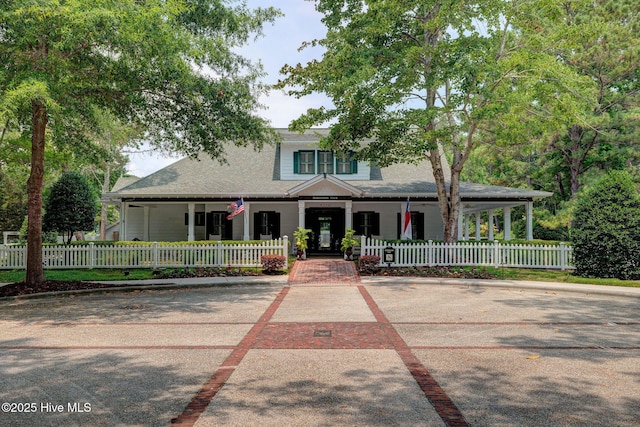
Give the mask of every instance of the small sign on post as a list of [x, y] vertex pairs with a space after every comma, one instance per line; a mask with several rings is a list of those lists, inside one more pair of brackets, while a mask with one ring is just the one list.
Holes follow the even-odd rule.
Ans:
[[384, 260], [383, 262], [388, 264], [389, 269], [390, 268], [392, 263], [395, 263], [395, 249], [390, 246], [386, 246], [383, 251], [384, 255]]

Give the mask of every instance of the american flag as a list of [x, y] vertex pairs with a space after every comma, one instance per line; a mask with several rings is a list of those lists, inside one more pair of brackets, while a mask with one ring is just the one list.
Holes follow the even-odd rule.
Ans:
[[230, 220], [237, 215], [243, 212], [244, 212], [244, 208], [243, 201], [244, 200], [240, 199], [234, 202], [233, 202], [229, 205], [231, 209], [231, 213], [227, 216], [227, 220]]

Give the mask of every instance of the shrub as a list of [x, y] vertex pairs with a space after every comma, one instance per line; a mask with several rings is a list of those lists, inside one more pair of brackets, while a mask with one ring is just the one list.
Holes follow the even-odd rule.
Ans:
[[286, 256], [274, 254], [269, 254], [261, 256], [261, 262], [263, 270], [268, 273], [273, 273], [277, 271], [285, 268], [287, 260]]
[[623, 280], [640, 279], [640, 197], [630, 176], [623, 172], [614, 171], [602, 179], [578, 201], [575, 217], [575, 224], [573, 232], [574, 260], [577, 275], [586, 277], [617, 278]]
[[380, 267], [379, 266], [381, 258], [377, 255], [364, 255], [359, 258], [358, 265], [358, 271], [362, 274], [375, 274], [379, 271]]
[[45, 202], [45, 213], [43, 217], [43, 231], [54, 231], [66, 234], [67, 243], [70, 243], [74, 232], [92, 230], [97, 212], [97, 201], [86, 179], [77, 172], [67, 172], [52, 187], [50, 193]]

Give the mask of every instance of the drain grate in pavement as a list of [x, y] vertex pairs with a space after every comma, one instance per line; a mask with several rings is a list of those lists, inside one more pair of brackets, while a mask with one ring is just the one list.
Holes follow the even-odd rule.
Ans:
[[332, 335], [332, 331], [330, 330], [315, 330], [313, 334], [314, 337], [331, 337]]
[[137, 310], [149, 308], [149, 306], [141, 304], [133, 304], [129, 305], [122, 306], [119, 308], [126, 310]]

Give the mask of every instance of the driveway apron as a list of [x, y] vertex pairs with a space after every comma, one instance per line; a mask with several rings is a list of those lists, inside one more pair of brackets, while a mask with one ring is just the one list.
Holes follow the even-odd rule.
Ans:
[[540, 426], [637, 426], [640, 412], [640, 323], [637, 318], [640, 302], [638, 296], [594, 295], [591, 288], [578, 292], [534, 288], [494, 287], [461, 281], [437, 283], [408, 278], [378, 280], [358, 277], [352, 263], [336, 259], [311, 259], [295, 263], [289, 278], [275, 276], [270, 283], [247, 280], [230, 286], [225, 283], [203, 287], [51, 296], [43, 298], [0, 301], [0, 425], [21, 426], [89, 425], [94, 426], [388, 426]]

